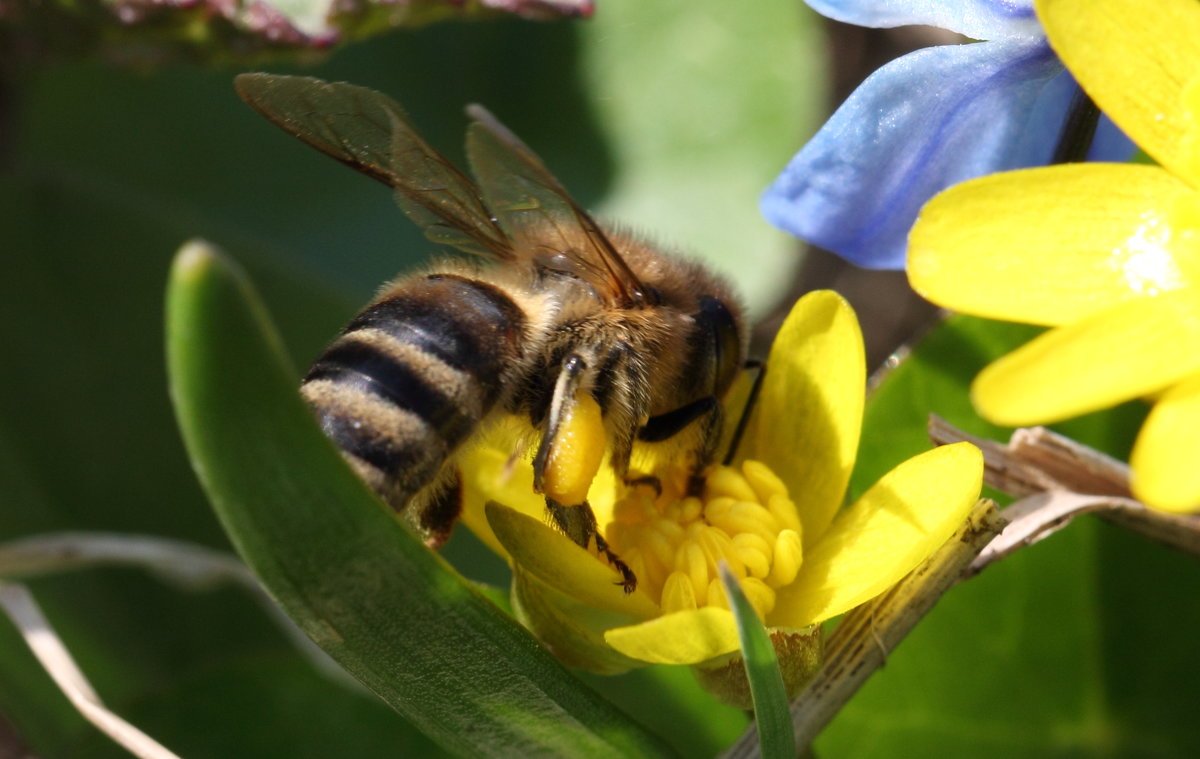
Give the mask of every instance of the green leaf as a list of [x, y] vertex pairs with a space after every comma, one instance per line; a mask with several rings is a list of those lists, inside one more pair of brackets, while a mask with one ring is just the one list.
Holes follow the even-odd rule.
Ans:
[[723, 703], [702, 687], [690, 668], [671, 665], [656, 665], [632, 670], [624, 675], [594, 675], [581, 672], [581, 677], [594, 688], [670, 742], [683, 756], [705, 759], [715, 756], [738, 739], [750, 722], [747, 713]]
[[741, 652], [752, 698], [761, 754], [766, 759], [791, 759], [796, 756], [796, 743], [789, 710], [789, 702], [774, 646], [763, 624], [741, 589], [736, 578], [723, 561], [720, 566], [721, 578], [737, 622]]
[[236, 548], [287, 613], [338, 662], [430, 737], [456, 753], [573, 756], [663, 755], [664, 747], [567, 673], [526, 632], [468, 584], [381, 505], [351, 471], [320, 431], [295, 389], [297, 379], [264, 310], [243, 276], [204, 244], [191, 243], [181, 251], [172, 270], [167, 305], [168, 364], [173, 401], [194, 466]]

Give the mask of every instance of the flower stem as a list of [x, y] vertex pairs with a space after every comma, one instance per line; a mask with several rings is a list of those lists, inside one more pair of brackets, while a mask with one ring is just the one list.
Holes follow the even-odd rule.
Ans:
[[1057, 164], [1081, 162], [1085, 160], [1094, 139], [1100, 115], [1100, 111], [1093, 101], [1077, 84], [1076, 90], [1071, 102], [1061, 136], [1050, 163]]

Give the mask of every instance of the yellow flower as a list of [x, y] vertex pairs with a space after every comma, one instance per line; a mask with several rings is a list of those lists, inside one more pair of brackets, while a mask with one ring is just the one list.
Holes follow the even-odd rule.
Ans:
[[[726, 560], [782, 650], [790, 649], [807, 662], [782, 661], [808, 675], [815, 665], [816, 648], [795, 645], [796, 636], [817, 638], [816, 625], [883, 592], [942, 544], [964, 519], [981, 491], [982, 457], [975, 447], [963, 443], [929, 451], [898, 466], [850, 507], [840, 511], [858, 445], [864, 398], [864, 361], [861, 331], [850, 307], [834, 292], [815, 292], [800, 300], [783, 326], [770, 353], [765, 380], [734, 465], [710, 471], [702, 498], [685, 498], [668, 465], [656, 466], [663, 493], [647, 485], [614, 484], [611, 472], [593, 484], [588, 496], [604, 536], [640, 578], [636, 592], [625, 595], [609, 565], [546, 525], [543, 501], [533, 494], [527, 466], [510, 466], [507, 452], [483, 446], [465, 463], [467, 506], [463, 521], [514, 566], [514, 604], [525, 623], [568, 664], [613, 673], [649, 663], [700, 665], [709, 673], [720, 669], [738, 649], [736, 626], [717, 578], [717, 562]], [[737, 420], [744, 394], [730, 405], [730, 418]]]
[[953, 187], [928, 203], [911, 233], [908, 272], [913, 288], [937, 304], [976, 315], [1056, 327], [984, 369], [971, 390], [978, 411], [992, 422], [1011, 426], [1050, 423], [1147, 395], [1158, 398], [1140, 432], [1130, 460], [1134, 494], [1149, 505], [1174, 512], [1200, 508], [1200, 345], [1200, 44], [1200, 5], [1192, 0], [1039, 0], [1036, 8], [1055, 50], [1091, 97], [1159, 166], [1112, 164], [1066, 165], [994, 175]]

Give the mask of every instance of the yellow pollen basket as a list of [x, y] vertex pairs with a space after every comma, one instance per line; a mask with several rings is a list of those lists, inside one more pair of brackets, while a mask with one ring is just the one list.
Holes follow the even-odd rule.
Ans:
[[722, 465], [712, 470], [707, 479], [703, 497], [683, 496], [681, 487], [664, 480], [660, 494], [652, 484], [634, 483], [614, 505], [613, 518], [604, 531], [606, 539], [639, 578], [639, 585], [666, 613], [712, 606], [729, 608], [717, 568], [722, 559], [728, 564], [754, 608], [764, 620], [775, 606], [776, 590], [793, 582], [803, 561], [801, 525], [785, 484], [761, 461], [744, 461], [740, 470]]
[[569, 415], [563, 420], [543, 473], [542, 491], [545, 495], [566, 506], [575, 506], [586, 502], [589, 488], [599, 469], [605, 452], [605, 436], [601, 409], [590, 393], [581, 392], [577, 396]]

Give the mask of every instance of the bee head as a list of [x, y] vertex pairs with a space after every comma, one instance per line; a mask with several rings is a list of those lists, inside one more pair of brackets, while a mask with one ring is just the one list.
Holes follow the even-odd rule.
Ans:
[[687, 376], [695, 379], [695, 392], [698, 397], [709, 395], [718, 398], [722, 397], [732, 384], [745, 360], [745, 346], [739, 312], [730, 307], [723, 299], [710, 295], [703, 295], [698, 300], [698, 309], [693, 316], [695, 327], [691, 342], [690, 371]]

